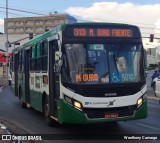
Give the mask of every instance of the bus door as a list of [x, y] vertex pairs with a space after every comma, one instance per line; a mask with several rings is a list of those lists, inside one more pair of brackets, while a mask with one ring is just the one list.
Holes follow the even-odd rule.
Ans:
[[49, 44], [49, 94], [50, 112], [51, 116], [57, 117], [57, 101], [59, 97], [59, 75], [60, 74], [56, 73], [55, 60], [55, 53], [58, 49], [58, 45], [57, 40], [52, 40], [54, 41], [50, 41]]
[[29, 73], [29, 69], [30, 65], [29, 67], [30, 63], [29, 65], [30, 61], [29, 63], [30, 57], [30, 49], [27, 49], [25, 52], [25, 97], [26, 103], [30, 103], [30, 94], [29, 81], [30, 83], [29, 78], [30, 78]]
[[18, 56], [19, 58], [18, 53], [15, 53], [14, 67], [14, 74], [15, 88], [15, 96], [18, 96], [18, 61], [17, 63], [18, 59]]

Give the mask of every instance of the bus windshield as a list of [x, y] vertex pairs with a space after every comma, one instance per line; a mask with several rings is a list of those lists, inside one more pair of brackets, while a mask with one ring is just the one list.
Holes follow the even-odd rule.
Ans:
[[65, 82], [79, 84], [111, 84], [128, 83], [139, 82], [144, 80], [144, 74], [142, 69], [143, 65], [142, 58], [143, 54], [142, 53], [142, 45], [140, 44], [65, 44], [63, 49], [63, 53], [62, 76], [62, 82]]

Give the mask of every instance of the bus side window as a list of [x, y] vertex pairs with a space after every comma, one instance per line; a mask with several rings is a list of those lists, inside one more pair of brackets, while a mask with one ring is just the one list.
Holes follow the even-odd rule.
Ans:
[[30, 47], [30, 71], [32, 71], [32, 47]]
[[24, 71], [24, 50], [23, 48], [21, 55], [21, 61], [22, 59], [21, 64], [21, 69], [23, 73]]
[[36, 54], [37, 58], [35, 59], [37, 60], [36, 63], [36, 70], [39, 71], [40, 71], [41, 67], [41, 56], [40, 58], [41, 54], [41, 43], [38, 43], [36, 46], [36, 51], [37, 49]]
[[18, 71], [21, 72], [22, 68], [22, 51], [21, 49], [18, 53]]
[[31, 51], [30, 64], [31, 62], [30, 69], [31, 71], [35, 71], [35, 46], [33, 46], [31, 47]]
[[43, 71], [47, 71], [47, 67], [48, 63], [47, 61], [48, 57], [48, 41], [46, 40], [42, 42], [41, 52], [42, 52], [41, 56], [42, 64], [41, 70]]

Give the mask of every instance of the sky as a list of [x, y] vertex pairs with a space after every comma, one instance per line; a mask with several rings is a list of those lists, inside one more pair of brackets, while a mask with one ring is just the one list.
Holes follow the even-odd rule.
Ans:
[[[8, 8], [10, 8], [18, 10], [22, 10], [37, 13], [40, 15], [21, 12], [9, 9], [9, 14], [8, 16], [9, 18], [33, 16], [48, 15], [49, 13], [53, 13], [56, 11], [59, 13], [67, 13], [73, 16], [79, 20], [80, 21], [91, 21], [119, 23], [126, 23], [136, 25], [140, 27], [143, 36], [148, 36], [153, 33], [154, 33], [156, 37], [160, 37], [160, 1], [158, 0], [118, 0], [84, 0], [85, 1], [79, 0], [26, 0], [8, 0]], [[6, 16], [5, 8], [6, 4], [6, 0], [1, 0], [0, 3], [0, 32], [4, 32], [3, 25], [3, 20]]]

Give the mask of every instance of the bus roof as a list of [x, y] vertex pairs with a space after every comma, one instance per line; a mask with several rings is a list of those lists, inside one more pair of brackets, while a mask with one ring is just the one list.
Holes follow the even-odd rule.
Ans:
[[114, 26], [121, 26], [128, 27], [126, 26], [131, 27], [137, 27], [137, 26], [129, 24], [119, 23], [113, 23], [99, 22], [84, 22], [80, 23], [68, 24], [64, 24], [66, 25], [101, 25]]

